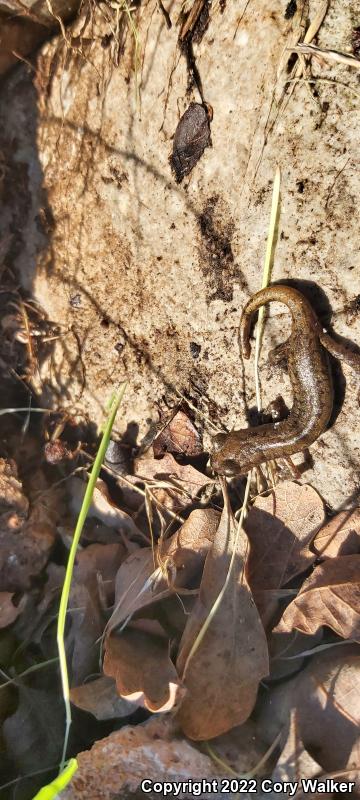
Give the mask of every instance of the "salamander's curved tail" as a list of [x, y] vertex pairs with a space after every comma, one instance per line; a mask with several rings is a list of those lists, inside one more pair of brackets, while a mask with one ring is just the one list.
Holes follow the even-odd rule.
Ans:
[[319, 336], [320, 338], [321, 328], [309, 302], [298, 290], [292, 287], [280, 284], [267, 287], [259, 291], [248, 301], [243, 310], [240, 322], [239, 331], [239, 345], [245, 359], [249, 359], [251, 350], [250, 342], [251, 319], [255, 311], [268, 302], [273, 301], [285, 304], [291, 313], [293, 325], [306, 326], [310, 325], [319, 329]]
[[352, 349], [348, 345], [335, 341], [329, 334], [324, 331], [320, 331], [319, 336], [322, 345], [336, 358], [348, 364], [356, 372], [360, 374], [360, 352]]

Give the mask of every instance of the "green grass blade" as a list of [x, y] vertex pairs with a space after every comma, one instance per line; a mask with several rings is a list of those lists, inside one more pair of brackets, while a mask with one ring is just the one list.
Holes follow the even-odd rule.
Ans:
[[81, 508], [79, 513], [72, 543], [69, 554], [60, 602], [57, 629], [57, 640], [63, 695], [66, 713], [66, 723], [63, 752], [60, 768], [62, 772], [65, 763], [71, 719], [70, 690], [66, 656], [64, 639], [65, 625], [71, 582], [77, 549], [85, 521], [90, 507], [95, 486], [109, 442], [114, 421], [125, 391], [126, 385], [125, 383], [118, 394], [112, 401], [110, 411], [99, 447], [91, 472]]
[[78, 768], [78, 764], [76, 759], [72, 758], [58, 776], [49, 784], [40, 789], [33, 799], [34, 800], [54, 800], [57, 796], [68, 784]]

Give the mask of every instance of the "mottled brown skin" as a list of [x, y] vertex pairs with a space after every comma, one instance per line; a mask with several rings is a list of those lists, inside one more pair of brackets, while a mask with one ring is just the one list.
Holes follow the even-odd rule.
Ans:
[[211, 467], [219, 474], [231, 476], [245, 473], [252, 468], [272, 459], [289, 456], [305, 449], [314, 442], [325, 429], [329, 421], [333, 404], [333, 390], [327, 354], [324, 347], [337, 357], [348, 362], [359, 371], [360, 363], [359, 356], [336, 342], [324, 332], [308, 300], [296, 289], [282, 284], [262, 289], [247, 302], [242, 314], [239, 331], [239, 342], [244, 358], [250, 358], [250, 330], [252, 314], [263, 305], [272, 301], [283, 303], [288, 307], [292, 317], [291, 334], [287, 341], [273, 352], [276, 361], [286, 356], [289, 375], [293, 391], [293, 406], [287, 419], [280, 421], [218, 435], [214, 437]]

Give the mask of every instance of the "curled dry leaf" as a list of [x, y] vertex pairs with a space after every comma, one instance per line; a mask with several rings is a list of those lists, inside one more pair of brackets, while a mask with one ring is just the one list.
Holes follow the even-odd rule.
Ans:
[[325, 520], [324, 504], [317, 492], [310, 486], [287, 481], [276, 487], [269, 496], [258, 498], [249, 513], [244, 526], [250, 541], [250, 552], [247, 576], [264, 623], [269, 622], [277, 607], [276, 592], [286, 585], [290, 580], [308, 568], [315, 561], [315, 554], [310, 551], [309, 544]]
[[152, 493], [159, 501], [163, 505], [173, 510], [178, 510], [189, 505], [203, 488], [208, 484], [213, 483], [212, 479], [200, 472], [190, 465], [179, 465], [169, 452], [161, 459], [155, 459], [149, 450], [146, 455], [138, 459], [135, 463], [136, 480], [145, 482], [152, 481], [162, 485], [161, 487], [152, 489]]
[[[110, 527], [114, 527], [121, 530], [129, 536], [140, 536], [142, 539], [142, 535], [130, 516], [124, 511], [118, 508], [110, 499], [107, 487], [104, 481], [98, 478], [94, 491], [91, 506], [88, 513], [88, 517], [95, 517]], [[71, 497], [71, 503], [74, 513], [77, 515], [81, 507], [86, 489], [86, 483], [76, 476], [69, 481], [69, 489]]]
[[[246, 535], [242, 530], [237, 538], [237, 527], [231, 512], [228, 496], [224, 493], [224, 508], [214, 541], [206, 559], [199, 595], [193, 610], [188, 619], [180, 645], [177, 663], [177, 669], [187, 691], [177, 714], [179, 723], [186, 735], [197, 740], [213, 738], [246, 720], [251, 712], [256, 700], [259, 681], [268, 673], [268, 654], [265, 634], [245, 576], [244, 569], [248, 544]], [[222, 600], [210, 620], [209, 615], [223, 590]], [[230, 574], [229, 569], [234, 548], [236, 553]]]
[[341, 512], [332, 519], [323, 527], [319, 531], [316, 535], [312, 546], [316, 553], [323, 558], [333, 558], [337, 556], [342, 556], [360, 553], [360, 508], [355, 508], [354, 510]]
[[174, 453], [179, 455], [194, 456], [198, 455], [203, 452], [203, 448], [200, 436], [197, 430], [189, 418], [183, 411], [179, 410], [157, 436], [153, 442], [153, 449], [154, 455], [157, 459], [166, 453]]
[[181, 182], [185, 175], [190, 173], [202, 155], [205, 148], [211, 145], [211, 141], [209, 117], [208, 113], [204, 105], [192, 102], [182, 116], [177, 126], [174, 137], [173, 146], [173, 151], [170, 157], [170, 164], [176, 178], [176, 182]]
[[192, 580], [198, 576], [203, 567], [206, 556], [213, 542], [220, 519], [220, 513], [213, 509], [195, 509], [175, 534], [163, 542], [159, 542], [158, 549], [158, 560], [174, 574], [176, 570], [176, 576], [173, 586], [193, 588]]
[[124, 556], [124, 547], [120, 544], [116, 545], [112, 544], [104, 545], [94, 544], [79, 552], [74, 570], [69, 603], [69, 613], [71, 620], [71, 627], [66, 640], [67, 647], [71, 657], [72, 682], [76, 685], [80, 684], [91, 674], [98, 671], [99, 659], [99, 643], [105, 624], [104, 604], [107, 594], [102, 588], [106, 582], [114, 583], [116, 573]]
[[0, 629], [6, 627], [14, 622], [17, 618], [21, 612], [24, 606], [24, 597], [16, 607], [12, 600], [14, 593], [0, 591]]
[[[142, 548], [132, 555], [121, 565], [116, 580], [115, 609], [107, 627], [108, 633], [105, 644], [104, 672], [116, 679], [117, 689], [122, 696], [136, 700], [151, 711], [170, 710], [181, 696], [182, 692], [176, 669], [170, 658], [170, 642], [156, 618], [169, 622], [172, 630], [176, 630], [178, 619], [173, 619], [175, 610], [159, 602], [176, 596], [181, 590], [199, 586], [205, 557], [210, 547], [218, 525], [219, 514], [211, 509], [192, 511], [188, 519], [174, 535], [164, 542], [160, 541], [154, 552], [149, 548]], [[180, 636], [185, 624], [184, 604], [178, 600], [181, 609]], [[145, 619], [152, 605], [155, 619]], [[129, 621], [135, 614], [137, 619], [129, 627]], [[115, 628], [120, 628], [119, 634], [115, 632]]]
[[193, 588], [194, 582], [198, 576], [197, 587], [200, 583], [201, 573], [205, 558], [213, 540], [219, 522], [219, 513], [212, 509], [197, 509], [192, 512], [178, 531], [166, 541], [160, 542], [154, 552], [149, 548], [141, 548], [126, 559], [121, 566], [116, 577], [115, 594], [115, 608], [107, 626], [108, 632], [121, 625], [135, 614], [150, 605], [168, 597], [182, 587]]
[[98, 720], [116, 719], [130, 716], [136, 710], [137, 705], [119, 697], [114, 680], [105, 676], [101, 677], [86, 683], [81, 686], [75, 687], [70, 690], [70, 696], [71, 702], [79, 708], [92, 714]]
[[177, 673], [169, 655], [169, 643], [167, 638], [149, 635], [145, 632], [128, 627], [120, 636], [113, 634], [107, 637], [105, 646], [104, 671], [106, 675], [115, 678], [118, 692], [121, 696], [145, 706], [151, 712], [164, 711], [169, 711], [175, 703], [180, 687]]
[[298, 595], [286, 609], [276, 631], [281, 632], [287, 632], [295, 628], [305, 633], [313, 634], [323, 625], [328, 626], [344, 639], [353, 639], [360, 642], [360, 555], [349, 555], [330, 559], [319, 565], [304, 583]]

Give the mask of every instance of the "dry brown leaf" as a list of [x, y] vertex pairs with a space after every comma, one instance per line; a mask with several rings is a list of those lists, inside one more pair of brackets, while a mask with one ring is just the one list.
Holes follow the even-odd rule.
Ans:
[[317, 634], [310, 636], [304, 634], [296, 630], [289, 633], [278, 633], [272, 632], [269, 638], [270, 668], [270, 675], [269, 680], [274, 681], [287, 677], [298, 672], [307, 657], [303, 654], [313, 649], [321, 643], [322, 639], [322, 632], [320, 629]]
[[114, 581], [120, 564], [126, 559], [127, 551], [124, 545], [120, 542], [106, 544], [94, 543], [77, 552], [76, 559], [76, 580], [83, 583], [93, 576], [95, 576], [99, 573], [103, 582]]
[[[169, 160], [171, 168], [175, 175], [177, 184], [183, 180], [184, 176], [190, 173], [202, 155], [205, 148], [211, 145], [210, 118], [209, 110], [205, 106], [205, 104], [191, 102], [179, 121], [174, 134], [173, 141], [173, 150]], [[199, 5], [203, 0], [194, 0]]]
[[[262, 759], [268, 748], [264, 741], [261, 728], [253, 719], [249, 718], [245, 723], [232, 729], [211, 741], [211, 749], [223, 762], [229, 766], [239, 775], [250, 772], [253, 768], [257, 766]], [[265, 761], [263, 767], [260, 772], [257, 771], [256, 775], [269, 774], [269, 763]]]
[[[359, 780], [360, 750], [359, 726], [360, 722], [360, 656], [357, 647], [348, 645], [343, 648], [335, 648], [314, 658], [306, 669], [299, 675], [294, 698], [300, 735], [307, 751], [321, 766], [324, 771], [329, 772], [346, 769], [350, 770], [357, 769]], [[349, 774], [345, 779], [354, 780]]]
[[220, 520], [220, 513], [213, 509], [195, 509], [175, 534], [163, 542], [159, 542], [158, 551], [158, 561], [167, 566], [173, 575], [175, 568], [177, 576], [173, 583], [177, 586], [191, 588], [190, 584], [194, 576], [196, 576], [202, 568], [207, 554], [213, 542]]
[[304, 747], [299, 731], [298, 714], [296, 708], [291, 708], [287, 736], [275, 769], [272, 774], [272, 781], [296, 781], [300, 782], [302, 778], [311, 778], [319, 775], [322, 771], [320, 766], [311, 756]]
[[178, 589], [183, 587], [192, 588], [194, 579], [199, 572], [198, 585], [200, 584], [201, 572], [206, 554], [214, 537], [219, 518], [219, 513], [212, 509], [198, 509], [193, 511], [178, 531], [166, 541], [160, 543], [154, 552], [149, 548], [142, 548], [127, 558], [121, 566], [116, 578], [115, 595], [115, 608], [107, 626], [109, 632], [122, 624], [140, 610], [171, 595]]
[[51, 560], [42, 574], [47, 583], [43, 584], [40, 602], [35, 602], [39, 599], [30, 592], [26, 596], [26, 602], [22, 613], [15, 622], [15, 634], [18, 640], [24, 646], [29, 643], [40, 645], [46, 630], [53, 622], [58, 612], [60, 593], [63, 585], [65, 574], [65, 567], [56, 564]]
[[99, 720], [115, 719], [130, 716], [136, 709], [138, 705], [119, 697], [114, 680], [106, 676], [102, 676], [81, 686], [75, 687], [70, 690], [70, 696], [71, 702], [79, 708], [92, 714]]
[[287, 481], [277, 486], [268, 497], [259, 497], [251, 509], [245, 522], [245, 527], [250, 543], [250, 553], [247, 570], [248, 579], [264, 623], [268, 623], [276, 610], [278, 604], [276, 593], [298, 574], [306, 570], [315, 561], [315, 555], [309, 550], [309, 544], [325, 520], [324, 504], [317, 492], [310, 486]]
[[349, 555], [360, 552], [360, 508], [355, 508], [354, 510], [341, 512], [331, 519], [325, 526], [320, 529], [315, 538], [312, 546], [316, 553], [324, 558], [333, 558], [337, 556], [342, 556]]
[[142, 705], [152, 712], [167, 711], [173, 707], [180, 689], [177, 673], [169, 655], [169, 644], [167, 639], [151, 635], [129, 627], [119, 636], [112, 634], [107, 637], [105, 645], [104, 673], [116, 680], [117, 690], [121, 696]]
[[[5, 721], [2, 727], [2, 735], [5, 742], [7, 751], [15, 762], [20, 775], [26, 775], [53, 765], [59, 757], [59, 750], [61, 750], [61, 733], [63, 726], [63, 699], [61, 693], [42, 689], [35, 689], [28, 686], [18, 685], [18, 704], [16, 710]], [[57, 680], [54, 674], [53, 682], [56, 686]]]
[[360, 642], [360, 554], [329, 559], [317, 567], [312, 574], [304, 583], [298, 595], [290, 604], [285, 611], [279, 624], [276, 628], [277, 632], [287, 632], [295, 628], [305, 633], [313, 634], [323, 625], [328, 626], [344, 639], [353, 639]]
[[[287, 750], [288, 770], [292, 770], [296, 763], [296, 752], [298, 743], [298, 759], [305, 758], [304, 749], [315, 762], [319, 764], [319, 771], [322, 775], [340, 770], [349, 770], [340, 780], [359, 780], [360, 750], [359, 726], [360, 720], [360, 657], [358, 645], [343, 644], [313, 656], [305, 669], [301, 670], [297, 677], [282, 682], [268, 691], [257, 706], [257, 723], [268, 743], [272, 743], [277, 735], [282, 731], [288, 739], [288, 725], [292, 714], [296, 714], [296, 742], [293, 738], [293, 749], [290, 742]], [[280, 765], [285, 779], [285, 759], [280, 755]]]
[[207, 485], [214, 482], [211, 478], [200, 472], [190, 465], [180, 465], [169, 452], [161, 459], [155, 459], [151, 454], [151, 449], [146, 455], [138, 459], [135, 464], [136, 480], [151, 481], [158, 483], [166, 483], [166, 486], [150, 489], [160, 503], [173, 510], [179, 510], [188, 506], [202, 489]]
[[[207, 556], [198, 599], [188, 619], [180, 645], [177, 667], [187, 691], [176, 717], [186, 735], [196, 740], [213, 738], [246, 720], [251, 712], [256, 700], [259, 681], [268, 673], [268, 654], [265, 634], [244, 573], [244, 565], [247, 549], [247, 538], [243, 530], [236, 542], [237, 527], [231, 512], [228, 497], [224, 495], [224, 508], [212, 547]], [[236, 553], [232, 570], [220, 604], [212, 618], [198, 646], [193, 650], [194, 643], [207, 620], [212, 608], [224, 586], [229, 569], [232, 552], [236, 545]]]
[[[91, 507], [88, 512], [88, 517], [94, 517], [100, 520], [107, 526], [116, 528], [121, 530], [130, 536], [143, 538], [141, 533], [132, 519], [126, 512], [118, 508], [110, 499], [107, 487], [104, 481], [98, 478], [93, 494]], [[69, 489], [71, 497], [71, 505], [74, 513], [78, 514], [81, 507], [86, 489], [86, 483], [79, 478], [74, 476], [69, 483]]]
[[112, 544], [104, 545], [94, 544], [78, 552], [73, 574], [68, 612], [71, 620], [71, 627], [66, 640], [67, 648], [71, 655], [72, 682], [77, 686], [82, 683], [91, 674], [98, 670], [99, 661], [100, 639], [105, 626], [105, 613], [104, 602], [107, 592], [102, 590], [108, 581], [114, 585], [115, 577], [124, 555], [124, 547], [120, 544], [116, 545]]
[[183, 411], [179, 410], [153, 441], [153, 452], [155, 457], [158, 458], [162, 456], [166, 453], [174, 453], [179, 455], [194, 456], [201, 454], [203, 452], [203, 448], [200, 436], [197, 430], [189, 418]]
[[14, 597], [14, 593], [0, 591], [0, 629], [6, 627], [14, 622], [17, 618], [23, 609], [24, 605], [24, 597], [16, 607], [13, 603], [12, 598]]
[[166, 581], [159, 570], [154, 567], [154, 557], [151, 548], [140, 548], [123, 562], [117, 574], [115, 584], [115, 601], [114, 610], [107, 625], [108, 633], [119, 627], [128, 620], [140, 609], [160, 598], [163, 592], [168, 593], [168, 586]]

